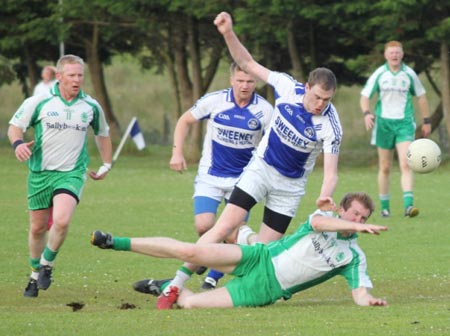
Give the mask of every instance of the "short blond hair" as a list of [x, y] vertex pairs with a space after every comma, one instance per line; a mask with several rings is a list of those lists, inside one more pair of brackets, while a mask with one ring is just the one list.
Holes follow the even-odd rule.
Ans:
[[79, 64], [83, 66], [84, 66], [84, 62], [82, 58], [78, 56], [69, 54], [61, 57], [58, 61], [56, 66], [58, 74], [63, 72], [64, 65], [69, 64]]
[[389, 47], [401, 47], [399, 48], [403, 49], [402, 44], [401, 42], [395, 40], [391, 40], [393, 41], [390, 41], [385, 44], [385, 49], [384, 47], [385, 52]]

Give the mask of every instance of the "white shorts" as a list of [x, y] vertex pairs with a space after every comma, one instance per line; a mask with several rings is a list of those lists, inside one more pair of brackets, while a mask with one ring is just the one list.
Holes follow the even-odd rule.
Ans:
[[253, 197], [259, 203], [264, 197], [266, 200], [265, 206], [273, 211], [290, 217], [294, 217], [301, 200], [305, 192], [305, 187], [307, 179], [305, 177], [297, 178], [290, 178], [280, 174], [275, 168], [269, 165], [261, 158], [255, 155], [242, 174], [236, 185], [238, 187]]
[[211, 198], [216, 200], [220, 202], [224, 199], [229, 199], [232, 190], [236, 183], [237, 178], [228, 178], [218, 177], [202, 173], [199, 173], [196, 177], [194, 183], [194, 193], [193, 197], [202, 196]]

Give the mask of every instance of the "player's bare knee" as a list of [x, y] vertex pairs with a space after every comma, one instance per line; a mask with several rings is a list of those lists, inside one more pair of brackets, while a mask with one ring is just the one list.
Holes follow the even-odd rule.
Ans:
[[29, 234], [34, 237], [38, 237], [41, 236], [46, 233], [47, 229], [47, 223], [32, 223], [30, 226]]
[[204, 223], [200, 224], [201, 223], [196, 223], [195, 225], [195, 229], [199, 236], [201, 236], [210, 229], [211, 229], [212, 225]]
[[179, 256], [181, 260], [189, 262], [194, 262], [197, 260], [199, 253], [199, 248], [196, 244], [186, 243], [180, 248], [179, 252]]

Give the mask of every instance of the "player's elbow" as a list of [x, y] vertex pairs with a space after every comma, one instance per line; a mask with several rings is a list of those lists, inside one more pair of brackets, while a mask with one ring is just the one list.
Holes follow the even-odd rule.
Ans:
[[312, 217], [310, 224], [312, 228], [315, 232], [321, 232], [323, 228], [323, 226], [326, 221], [325, 217], [320, 215], [315, 215], [317, 216]]

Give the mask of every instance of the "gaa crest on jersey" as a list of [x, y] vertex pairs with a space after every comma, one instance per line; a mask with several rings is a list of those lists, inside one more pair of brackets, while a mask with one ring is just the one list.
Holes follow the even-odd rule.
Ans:
[[311, 139], [314, 138], [315, 132], [313, 128], [314, 127], [306, 127], [304, 130], [304, 132], [305, 136], [306, 136]]
[[85, 123], [88, 121], [88, 113], [84, 112], [81, 114], [81, 120], [84, 124]]
[[249, 118], [248, 125], [249, 129], [253, 129], [251, 130], [257, 129], [259, 125], [259, 121], [255, 118], [251, 118], [250, 120]]
[[344, 259], [345, 255], [343, 252], [341, 252], [337, 254], [335, 258], [336, 262], [340, 262]]

